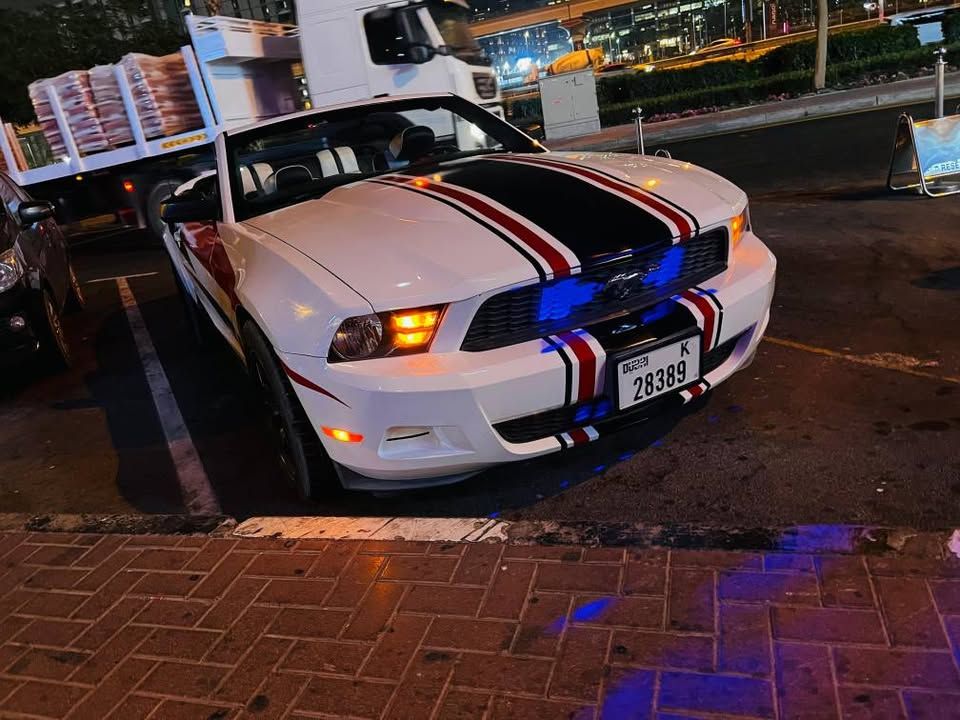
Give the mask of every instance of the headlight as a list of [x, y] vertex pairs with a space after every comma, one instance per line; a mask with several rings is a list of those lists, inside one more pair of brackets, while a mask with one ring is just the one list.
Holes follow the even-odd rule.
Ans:
[[377, 351], [383, 339], [383, 325], [377, 314], [349, 318], [342, 323], [335, 334], [332, 345], [333, 349], [345, 360], [355, 360], [369, 357]]
[[14, 250], [12, 248], [0, 253], [0, 292], [6, 291], [12, 288], [24, 273], [22, 267], [17, 260]]
[[732, 218], [730, 222], [731, 240], [731, 247], [736, 248], [742, 239], [744, 232], [750, 229], [749, 206], [746, 206], [740, 214]]
[[349, 318], [343, 322], [336, 332], [332, 344], [333, 355], [330, 360], [356, 360], [425, 351], [434, 337], [443, 307], [429, 307], [416, 309], [395, 311]]

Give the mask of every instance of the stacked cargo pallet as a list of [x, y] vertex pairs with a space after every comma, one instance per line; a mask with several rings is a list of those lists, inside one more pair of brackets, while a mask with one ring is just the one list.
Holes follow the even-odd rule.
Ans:
[[58, 158], [66, 154], [64, 142], [59, 130], [52, 108], [47, 95], [47, 87], [52, 83], [50, 79], [36, 80], [28, 86], [28, 93], [32, 103], [39, 123], [52, 153]]
[[[80, 153], [85, 155], [122, 146], [134, 142], [133, 134], [113, 65], [101, 65], [86, 71], [70, 71], [54, 78], [35, 81], [28, 89], [41, 128], [53, 154], [58, 158], [66, 155], [65, 144], [47, 94], [47, 87], [53, 87]], [[120, 65], [130, 87], [141, 126], [147, 139], [169, 136], [202, 126], [202, 121], [182, 54], [176, 53], [161, 57], [132, 53], [121, 58]]]
[[122, 57], [121, 62], [130, 85], [144, 132], [148, 139], [177, 134], [201, 126], [202, 122], [183, 57], [178, 53], [160, 57], [132, 53]]
[[119, 86], [115, 74], [113, 65], [102, 65], [93, 67], [89, 71], [90, 84], [105, 136], [112, 146], [116, 147], [133, 142], [133, 135], [123, 102]]

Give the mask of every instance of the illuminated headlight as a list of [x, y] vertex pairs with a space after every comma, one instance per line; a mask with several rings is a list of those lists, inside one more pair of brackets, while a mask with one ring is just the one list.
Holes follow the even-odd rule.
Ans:
[[745, 232], [750, 230], [749, 206], [746, 206], [742, 212], [730, 220], [731, 247], [736, 248], [742, 239]]
[[424, 352], [429, 347], [438, 326], [442, 307], [430, 307], [417, 309], [396, 311], [348, 318], [339, 326], [332, 343], [332, 360], [357, 360], [375, 357], [383, 357], [396, 353]]
[[12, 248], [0, 254], [0, 292], [6, 291], [12, 288], [17, 282], [23, 274], [23, 269], [17, 259], [13, 249]]

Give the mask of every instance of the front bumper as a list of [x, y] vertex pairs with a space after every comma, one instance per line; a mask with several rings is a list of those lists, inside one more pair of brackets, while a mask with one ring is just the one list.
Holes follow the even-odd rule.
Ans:
[[[29, 289], [20, 284], [0, 294], [0, 367], [6, 367], [20, 363], [37, 351], [39, 344], [35, 329], [35, 305], [32, 301]], [[15, 327], [14, 319], [21, 319], [24, 323], [23, 327]]]
[[[648, 417], [667, 403], [655, 403], [629, 413], [584, 414], [570, 396], [569, 372], [558, 353], [541, 339], [482, 352], [466, 352], [446, 348], [425, 354], [329, 365], [325, 359], [279, 353], [287, 367], [310, 384], [293, 384], [313, 426], [342, 428], [363, 435], [362, 442], [342, 443], [318, 433], [332, 459], [343, 467], [341, 478], [345, 486], [358, 489], [411, 488], [455, 482], [492, 465], [542, 456], [596, 438], [600, 432]], [[683, 403], [727, 378], [751, 361], [768, 322], [775, 279], [776, 259], [757, 237], [748, 233], [733, 252], [727, 271], [701, 285], [699, 292], [711, 294], [723, 309], [712, 347], [724, 353], [707, 369], [702, 386], [664, 397], [670, 403]], [[595, 398], [602, 398], [607, 345], [617, 340], [600, 325], [586, 328], [596, 351]], [[559, 433], [555, 418], [542, 437], [504, 430], [528, 425], [550, 413], [570, 413], [572, 425]], [[685, 316], [678, 303], [675, 313], [656, 321], [666, 329], [650, 327], [650, 333], [675, 331]]]

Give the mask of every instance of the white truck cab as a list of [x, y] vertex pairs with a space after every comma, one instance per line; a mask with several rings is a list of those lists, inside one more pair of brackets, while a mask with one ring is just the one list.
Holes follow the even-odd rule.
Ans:
[[[501, 96], [491, 64], [474, 38], [468, 26], [469, 8], [465, 0], [418, 0], [384, 4], [375, 0], [297, 0], [302, 60], [313, 107], [319, 107], [387, 95], [418, 93], [451, 92], [482, 106], [502, 117]], [[438, 135], [447, 133], [450, 128], [434, 128]], [[471, 130], [457, 127], [458, 136]]]

